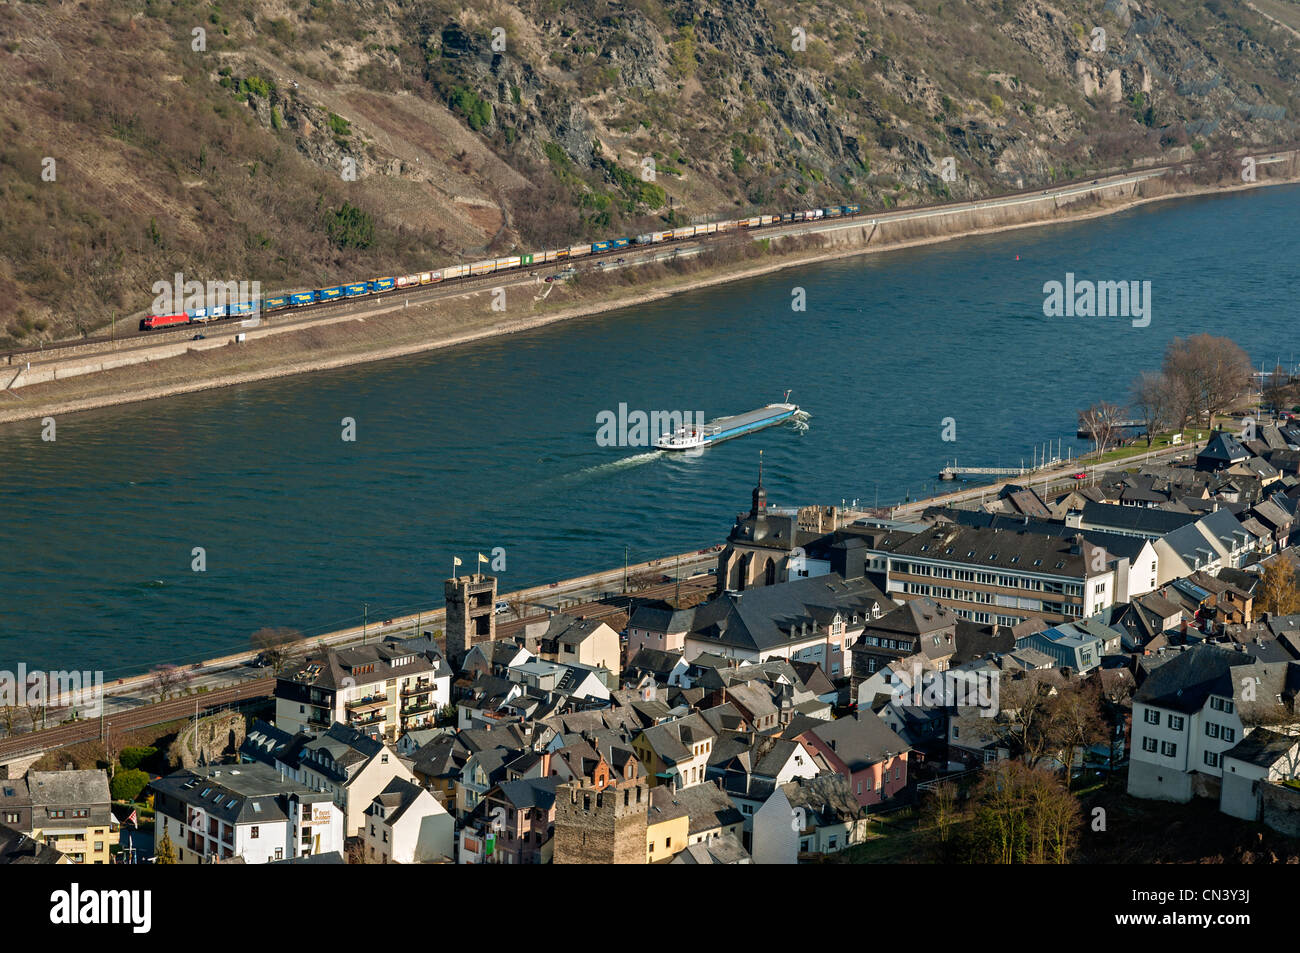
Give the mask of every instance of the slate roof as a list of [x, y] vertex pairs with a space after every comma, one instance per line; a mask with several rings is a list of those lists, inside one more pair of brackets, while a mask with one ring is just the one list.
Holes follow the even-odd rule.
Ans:
[[1059, 522], [948, 508], [938, 511], [939, 515], [951, 522], [978, 528], [993, 528], [1005, 531], [1020, 531], [1067, 538], [1081, 533], [1088, 542], [1103, 548], [1112, 556], [1135, 560], [1147, 543], [1144, 538], [1097, 530], [1071, 527]]
[[828, 722], [816, 722], [801, 734], [812, 734], [833, 750], [836, 756], [854, 773], [909, 750], [908, 744], [875, 715], [861, 713]]
[[372, 801], [372, 805], [367, 808], [365, 813], [369, 815], [373, 813], [373, 805], [376, 800], [385, 807], [385, 812], [382, 822], [389, 826], [395, 825], [420, 796], [424, 789], [411, 781], [395, 776]]
[[894, 549], [894, 556], [926, 558], [992, 569], [1038, 573], [1083, 579], [1088, 576], [1095, 546], [1084, 539], [1081, 547], [1075, 547], [1072, 540], [1030, 532], [956, 526], [939, 526], [927, 533], [912, 537]]
[[314, 656], [297, 672], [282, 674], [278, 679], [327, 690], [422, 674], [431, 674], [435, 677], [450, 677], [452, 673], [432, 639], [422, 637], [405, 639], [390, 636], [383, 641], [337, 649], [327, 649], [323, 656]]
[[627, 625], [655, 632], [678, 633], [689, 631], [694, 614], [694, 608], [677, 609], [664, 605], [643, 605], [636, 606]]
[[58, 864], [64, 855], [54, 848], [33, 839], [27, 835], [7, 826], [0, 825], [0, 865], [49, 865]]
[[[1135, 701], [1190, 714], [1202, 710], [1210, 694], [1234, 698], [1238, 715], [1244, 723], [1274, 723], [1287, 717], [1278, 707], [1290, 707], [1293, 718], [1295, 694], [1300, 688], [1300, 664], [1293, 662], [1261, 662], [1246, 653], [1207, 644], [1192, 647], [1174, 656], [1151, 671], [1134, 697]], [[1243, 698], [1242, 683], [1247, 678], [1253, 683], [1254, 700]]]
[[643, 733], [646, 741], [658, 757], [668, 765], [674, 765], [679, 762], [688, 760], [694, 756], [690, 746], [701, 741], [714, 738], [717, 733], [699, 713], [694, 712], [679, 719], [646, 728]]
[[689, 835], [695, 835], [722, 827], [743, 824], [743, 816], [723, 790], [714, 782], [707, 781], [677, 791], [670, 785], [659, 785], [650, 789], [649, 823], [653, 824], [684, 815], [689, 816]]
[[1226, 432], [1218, 432], [1197, 455], [1198, 463], [1204, 462], [1221, 466], [1225, 466], [1233, 462], [1244, 460], [1249, 457], [1249, 453], [1234, 436]]
[[[92, 810], [93, 816], [108, 815], [111, 798], [107, 773], [100, 769], [83, 769], [59, 771], [28, 771], [27, 780], [28, 792], [33, 806], [56, 808], [75, 805], [86, 805], [96, 808], [102, 806], [103, 812]], [[98, 820], [87, 823], [104, 824], [107, 820]]]
[[1260, 727], [1254, 729], [1232, 748], [1222, 753], [1224, 758], [1231, 757], [1264, 768], [1270, 768], [1278, 761], [1289, 756], [1293, 748], [1300, 743], [1300, 737], [1278, 733], [1265, 728]]
[[[814, 627], [821, 633], [837, 611], [846, 616], [855, 612], [866, 613], [874, 603], [886, 604], [890, 601], [866, 578], [846, 581], [837, 574], [829, 574], [749, 589], [742, 592], [726, 592], [698, 608], [689, 638], [756, 652], [760, 652], [815, 638]], [[805, 624], [809, 627], [807, 636], [802, 634]]]
[[276, 760], [294, 743], [295, 736], [260, 719], [256, 719], [249, 729], [239, 750], [240, 756], [250, 761], [256, 761], [275, 767]]
[[497, 788], [503, 798], [519, 811], [535, 808], [548, 812], [554, 806], [556, 789], [561, 780], [557, 777], [523, 778], [500, 783]]
[[325, 802], [332, 799], [328, 793], [314, 791], [304, 785], [281, 776], [275, 769], [259, 762], [237, 766], [225, 765], [205, 766], [179, 771], [150, 783], [152, 789], [184, 804], [202, 809], [209, 815], [231, 824], [285, 821], [288, 816], [288, 795], [296, 795], [305, 802]]
[[291, 744], [284, 748], [278, 759], [291, 768], [309, 770], [339, 783], [346, 783], [374, 757], [386, 749], [383, 741], [347, 725], [335, 722], [321, 735], [314, 737], [303, 734], [296, 736]]
[[726, 833], [688, 846], [673, 857], [671, 864], [721, 865], [750, 864], [752, 861], [737, 835]]
[[811, 778], [799, 778], [782, 785], [781, 789], [793, 808], [802, 808], [808, 820], [813, 822], [809, 827], [824, 827], [853, 821], [864, 814], [864, 809], [854, 797], [851, 780], [837, 773], [827, 773]]
[[1189, 513], [1180, 513], [1159, 509], [1140, 507], [1128, 507], [1115, 504], [1089, 502], [1084, 505], [1081, 518], [1082, 522], [1103, 528], [1158, 537], [1163, 536], [1195, 521], [1198, 517]]
[[624, 677], [630, 672], [642, 672], [652, 674], [662, 681], [668, 677], [683, 657], [683, 653], [679, 651], [674, 652], [642, 647], [629, 662], [624, 670]]

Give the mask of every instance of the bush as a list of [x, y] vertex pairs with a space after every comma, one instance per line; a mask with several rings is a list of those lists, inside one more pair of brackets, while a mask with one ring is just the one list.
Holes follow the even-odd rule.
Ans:
[[332, 241], [340, 248], [354, 248], [363, 249], [371, 246], [374, 236], [374, 219], [367, 213], [345, 201], [342, 208], [327, 214], [326, 221], [327, 231]]
[[346, 137], [350, 135], [350, 122], [335, 114], [329, 113], [329, 124], [331, 129], [336, 136], [342, 137]]
[[115, 800], [132, 802], [136, 800], [149, 782], [150, 778], [147, 772], [140, 770], [123, 770], [117, 772], [112, 779], [110, 785], [110, 795]]
[[142, 763], [157, 753], [158, 748], [150, 746], [140, 746], [138, 747], [126, 747], [122, 749], [119, 759], [122, 769], [133, 770], [139, 768]]
[[492, 122], [493, 112], [491, 104], [466, 87], [457, 87], [452, 90], [450, 101], [451, 107], [464, 116], [473, 131], [478, 131]]

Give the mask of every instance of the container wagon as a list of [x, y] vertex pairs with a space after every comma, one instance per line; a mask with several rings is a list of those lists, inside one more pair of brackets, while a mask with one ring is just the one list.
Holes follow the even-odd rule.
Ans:
[[495, 260], [484, 260], [470, 265], [468, 273], [472, 276], [491, 274], [495, 269]]
[[396, 280], [392, 277], [381, 277], [375, 279], [369, 283], [371, 292], [374, 293], [381, 293], [392, 290], [396, 287]]
[[365, 282], [359, 282], [343, 286], [344, 297], [350, 298], [353, 297], [363, 296], [369, 293], [369, 285]]
[[462, 265], [456, 265], [443, 270], [443, 278], [444, 280], [462, 277], [468, 274], [468, 266]]
[[294, 293], [289, 296], [291, 304], [296, 307], [306, 306], [315, 303], [317, 299], [315, 291], [309, 292]]
[[569, 257], [575, 257], [589, 254], [591, 251], [591, 244], [580, 244], [578, 245], [570, 246], [568, 250]]
[[263, 311], [270, 311], [279, 310], [288, 307], [289, 303], [289, 296], [278, 296], [264, 299], [263, 306]]

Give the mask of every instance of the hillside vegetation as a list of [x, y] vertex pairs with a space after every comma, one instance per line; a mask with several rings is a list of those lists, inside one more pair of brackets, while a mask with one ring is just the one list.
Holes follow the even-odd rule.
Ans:
[[[527, 0], [462, 5], [444, 0], [299, 0], [0, 2], [0, 276], [0, 343], [29, 344], [97, 329], [150, 303], [152, 284], [179, 272], [200, 280], [259, 280], [269, 292], [640, 230], [654, 223], [835, 201], [891, 206], [988, 194], [1211, 149], [1260, 147], [1298, 140], [1300, 38], [1283, 24], [1294, 0], [1267, 0], [1271, 18], [1236, 0], [1081, 0], [1053, 5], [1039, 0], [691, 1]], [[940, 174], [951, 157], [956, 179]]]

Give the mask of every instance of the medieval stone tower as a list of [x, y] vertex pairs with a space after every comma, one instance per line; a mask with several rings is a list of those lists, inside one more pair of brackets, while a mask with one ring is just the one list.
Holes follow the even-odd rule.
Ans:
[[557, 864], [646, 864], [648, 795], [644, 778], [635, 778], [598, 789], [586, 781], [570, 782], [557, 786], [553, 862]]
[[474, 644], [495, 639], [495, 608], [497, 588], [497, 577], [475, 574], [445, 579], [444, 588], [446, 610], [445, 621], [447, 655], [457, 664]]

